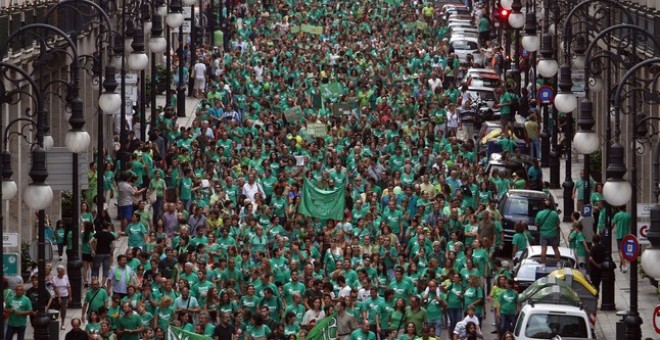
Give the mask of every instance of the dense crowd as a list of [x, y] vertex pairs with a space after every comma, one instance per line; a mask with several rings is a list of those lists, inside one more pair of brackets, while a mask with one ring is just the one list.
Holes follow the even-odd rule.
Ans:
[[[495, 324], [499, 334], [491, 337], [511, 339], [518, 303], [503, 245], [502, 217], [496, 206], [497, 199], [510, 188], [541, 187], [541, 172], [536, 162], [528, 177], [506, 172], [486, 174], [487, 154], [465, 133], [459, 111], [471, 105], [461, 79], [471, 66], [493, 68], [501, 75], [506, 52], [490, 39], [494, 36], [488, 10], [475, 0], [473, 19], [480, 32], [485, 65], [462, 64], [447, 42], [448, 33], [438, 2], [363, 1], [345, 2], [231, 1], [225, 8], [224, 44], [197, 48], [194, 64], [187, 46], [184, 52], [185, 76], [194, 77], [194, 95], [201, 99], [191, 127], [177, 126], [174, 105], [165, 107], [145, 142], [132, 133], [125, 155], [108, 151], [103, 178], [96, 178], [96, 164], [90, 166], [88, 191], [82, 209], [82, 248], [86, 289], [82, 323], [75, 319], [77, 330], [94, 339], [165, 339], [173, 327], [222, 340], [281, 339], [302, 340], [323, 317], [336, 313], [337, 339], [346, 340], [463, 338], [488, 338], [480, 329], [485, 322]], [[298, 213], [304, 179], [327, 191], [345, 187], [345, 212], [342, 220], [321, 220]], [[507, 125], [517, 115], [528, 118], [527, 128], [538, 158], [538, 124], [532, 99], [513, 94], [511, 82], [498, 89], [502, 122]], [[11, 332], [25, 325], [24, 308], [29, 302], [20, 288], [9, 297]], [[65, 306], [70, 292], [63, 268], [51, 276], [53, 305]], [[94, 197], [99, 194], [118, 206], [120, 226], [115, 227], [106, 207], [96, 207]], [[532, 240], [521, 223], [514, 239], [514, 252], [523, 250]], [[521, 154], [505, 131], [499, 146], [515, 158]], [[127, 236], [128, 252], [113, 259], [113, 240]], [[58, 222], [55, 232], [61, 257], [67, 241], [65, 226]], [[301, 25], [321, 26], [322, 32], [300, 32]], [[176, 86], [180, 61], [175, 60], [172, 72]], [[103, 181], [104, 193], [96, 193], [96, 181]], [[94, 228], [94, 219], [103, 220], [103, 228]], [[347, 103], [350, 110], [336, 110]]]

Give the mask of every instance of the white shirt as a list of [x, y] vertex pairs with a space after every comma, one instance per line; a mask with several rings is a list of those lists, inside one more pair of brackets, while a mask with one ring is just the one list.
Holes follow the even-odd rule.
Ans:
[[339, 298], [346, 297], [350, 297], [350, 294], [352, 290], [347, 284], [346, 286], [345, 286], [339, 290], [338, 295]]
[[67, 275], [63, 275], [63, 277], [61, 278], [57, 276], [54, 276], [52, 280], [57, 297], [68, 297], [69, 295], [69, 291], [68, 289], [70, 285], [69, 279]]
[[194, 65], [194, 71], [196, 80], [197, 79], [205, 79], [206, 75], [207, 68], [205, 64], [201, 62], [199, 62]]
[[242, 193], [248, 198], [253, 201], [254, 201], [254, 197], [256, 193], [260, 192], [263, 198], [265, 196], [262, 187], [261, 189], [261, 185], [256, 182], [252, 183], [254, 184], [246, 183], [244, 184], [242, 189]]

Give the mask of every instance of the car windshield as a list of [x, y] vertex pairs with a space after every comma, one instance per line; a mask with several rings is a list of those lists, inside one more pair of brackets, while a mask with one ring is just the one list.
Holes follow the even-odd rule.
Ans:
[[529, 318], [525, 332], [526, 337], [538, 339], [551, 339], [556, 336], [567, 337], [587, 338], [589, 336], [584, 318], [572, 315], [538, 314], [532, 314]]
[[530, 216], [535, 216], [540, 211], [544, 209], [544, 201], [536, 199], [537, 200], [530, 200], [525, 197], [519, 197], [511, 196], [507, 201], [505, 209], [507, 215]]
[[495, 101], [495, 95], [494, 91], [478, 90], [469, 90], [468, 92], [470, 96], [473, 100], [476, 100], [477, 98], [481, 98], [481, 100], [488, 101]]
[[455, 41], [452, 43], [452, 47], [456, 50], [477, 50], [478, 46], [476, 42], [472, 41], [464, 40], [457, 40], [459, 41]]
[[469, 85], [474, 86], [485, 87], [494, 88], [498, 86], [498, 81], [497, 79], [487, 78], [473, 78], [470, 83]]

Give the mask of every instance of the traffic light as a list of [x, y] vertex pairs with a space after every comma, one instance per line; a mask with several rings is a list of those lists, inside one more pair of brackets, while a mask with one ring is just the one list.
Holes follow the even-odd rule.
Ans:
[[501, 7], [499, 14], [499, 16], [500, 22], [504, 23], [508, 23], [508, 20], [510, 12], [509, 10], [502, 8]]

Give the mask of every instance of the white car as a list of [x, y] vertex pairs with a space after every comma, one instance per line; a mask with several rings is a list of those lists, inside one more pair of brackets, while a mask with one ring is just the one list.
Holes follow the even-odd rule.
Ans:
[[570, 338], [591, 339], [595, 338], [589, 325], [589, 320], [586, 312], [582, 307], [568, 304], [561, 304], [538, 302], [540, 303], [528, 303], [523, 306], [518, 316], [514, 329], [514, 336], [516, 340], [552, 339], [558, 336], [562, 338]]
[[456, 55], [461, 63], [467, 62], [467, 55], [470, 54], [472, 55], [474, 64], [483, 65], [483, 55], [480, 50], [479, 45], [478, 38], [467, 36], [452, 36], [449, 42], [453, 49]]
[[515, 255], [513, 259], [514, 263], [514, 279], [516, 288], [519, 292], [523, 291], [538, 279], [550, 273], [559, 268], [565, 267], [568, 268], [576, 268], [577, 260], [575, 253], [572, 248], [564, 247], [559, 247], [560, 255], [560, 263], [556, 263], [553, 247], [547, 247], [546, 264], [541, 264], [541, 246], [535, 245], [529, 246], [524, 250]]
[[487, 73], [497, 76], [497, 74], [493, 69], [485, 68], [480, 68], [474, 67], [468, 69], [464, 77], [463, 81], [466, 82], [468, 78], [474, 75], [474, 74]]

